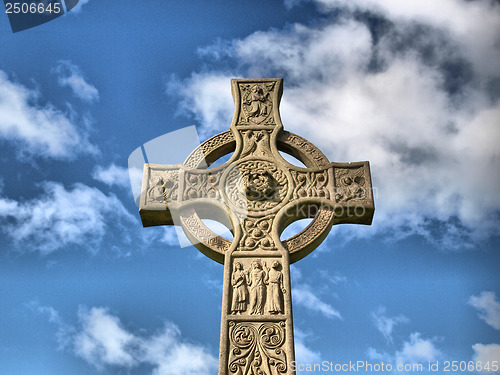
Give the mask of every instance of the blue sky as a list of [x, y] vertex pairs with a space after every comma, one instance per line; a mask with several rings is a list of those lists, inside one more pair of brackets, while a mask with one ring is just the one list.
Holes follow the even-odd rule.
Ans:
[[6, 14], [0, 17], [0, 373], [8, 375], [91, 374], [217, 374], [223, 267], [190, 247], [180, 248], [172, 228], [142, 228], [130, 187], [127, 165], [129, 154], [141, 145], [166, 133], [195, 124], [201, 140], [229, 128], [233, 110], [229, 79], [237, 77], [284, 77], [281, 113], [285, 128], [314, 142], [333, 162], [370, 160], [377, 209], [372, 227], [338, 226], [314, 253], [291, 267], [297, 361], [303, 363], [366, 361], [373, 363], [424, 363], [431, 361], [500, 361], [500, 305], [499, 254], [500, 200], [500, 3], [487, 0], [441, 0], [437, 2], [376, 0], [196, 1], [154, 1], [128, 2], [88, 0], [66, 16], [13, 35]]

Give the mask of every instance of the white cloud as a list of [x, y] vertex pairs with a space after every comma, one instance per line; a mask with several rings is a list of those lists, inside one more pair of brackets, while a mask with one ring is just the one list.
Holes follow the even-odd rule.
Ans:
[[312, 311], [321, 313], [328, 318], [336, 318], [343, 319], [339, 311], [329, 304], [323, 301], [321, 297], [315, 294], [310, 286], [306, 284], [297, 284], [292, 289], [292, 295], [294, 304], [300, 305]]
[[[312, 349], [308, 346], [308, 342], [312, 336], [299, 329], [295, 328], [294, 331], [295, 356], [295, 360], [299, 368], [305, 368], [304, 366], [309, 363], [313, 368], [313, 365], [321, 363], [321, 353]], [[304, 374], [307, 372], [303, 372], [298, 371], [297, 374]]]
[[130, 367], [136, 364], [134, 357], [130, 352], [134, 345], [135, 337], [123, 328], [118, 318], [109, 314], [107, 310], [103, 308], [93, 308], [89, 310], [83, 309], [79, 312], [79, 318], [81, 326], [81, 331], [76, 334], [74, 338], [74, 345], [75, 353], [96, 367], [101, 368], [105, 365], [117, 365], [125, 367]]
[[142, 349], [145, 355], [143, 360], [155, 365], [155, 369], [152, 374], [155, 375], [183, 375], [188, 374], [199, 375], [210, 374], [218, 367], [218, 361], [205, 348], [199, 345], [186, 342], [181, 337], [181, 333], [178, 327], [171, 323], [165, 325], [163, 332], [142, 342]]
[[395, 0], [315, 0], [315, 2], [323, 6], [325, 11], [341, 7], [349, 9], [376, 12], [381, 13], [392, 20], [403, 22], [417, 22], [444, 30], [450, 34], [451, 38], [459, 44], [469, 60], [473, 62], [477, 71], [487, 75], [497, 75], [500, 70], [500, 50], [498, 46], [500, 31], [500, 5], [494, 1], [483, 0], [479, 1], [451, 0], [430, 1], [410, 0], [401, 1]]
[[[482, 373], [498, 373], [500, 370], [500, 345], [496, 344], [489, 344], [485, 345], [479, 343], [472, 346], [474, 352], [473, 359], [476, 363], [481, 362], [484, 369]], [[489, 367], [489, 370], [484, 368], [487, 363]], [[496, 361], [496, 369], [492, 366]]]
[[28, 201], [16, 201], [0, 196], [0, 223], [5, 234], [12, 239], [19, 249], [26, 251], [38, 251], [45, 254], [74, 245], [95, 249], [101, 244], [107, 232], [111, 232], [111, 228], [121, 228], [124, 222], [136, 223], [136, 219], [127, 211], [117, 197], [113, 195], [106, 195], [98, 189], [81, 184], [75, 184], [69, 191], [59, 183], [51, 182], [40, 184], [41, 196]]
[[214, 373], [218, 364], [217, 359], [208, 352], [206, 348], [198, 344], [191, 343], [182, 338], [180, 330], [175, 324], [167, 322], [161, 331], [157, 334], [147, 337], [130, 332], [123, 324], [118, 317], [110, 313], [108, 309], [100, 307], [95, 307], [90, 309], [82, 308], [79, 313], [79, 325], [72, 335], [72, 348], [76, 354], [98, 369], [109, 367], [133, 368], [143, 364], [152, 366], [152, 375], [202, 375]]
[[[180, 111], [191, 111], [195, 116], [196, 120], [204, 126], [198, 129], [202, 138], [213, 135], [213, 132], [223, 129], [229, 128], [230, 120], [230, 115], [228, 123], [228, 113], [231, 114], [233, 109], [230, 84], [229, 83], [230, 76], [216, 73], [208, 75], [194, 73], [191, 78], [188, 84], [180, 81], [175, 77], [171, 77], [166, 83], [165, 94], [175, 97], [182, 97]], [[196, 87], [200, 95], [191, 95], [189, 91]]]
[[392, 342], [392, 333], [395, 326], [400, 323], [405, 323], [409, 321], [408, 318], [402, 315], [391, 317], [386, 316], [386, 307], [380, 307], [375, 311], [371, 313], [372, 318], [376, 328], [384, 337], [388, 342]]
[[97, 166], [94, 170], [92, 176], [94, 179], [99, 181], [111, 187], [111, 186], [116, 185], [123, 188], [129, 188], [130, 186], [129, 170], [126, 168], [118, 166], [113, 163], [108, 166], [109, 167]]
[[336, 285], [341, 283], [343, 284], [347, 282], [347, 277], [338, 272], [333, 272], [330, 270], [318, 270], [319, 275], [324, 279], [331, 283], [331, 284]]
[[[448, 0], [441, 2], [410, 1], [410, 7], [389, 0], [380, 2], [378, 17], [385, 17], [391, 25], [389, 31], [379, 30], [375, 41], [367, 23], [347, 13], [312, 26], [296, 24], [280, 30], [258, 31], [244, 38], [216, 44], [201, 51], [204, 58], [230, 58], [234, 67], [227, 71], [205, 69], [202, 73], [195, 73], [181, 82], [172, 79], [169, 93], [181, 97], [181, 110], [197, 119], [207, 135], [227, 129], [234, 110], [229, 95], [229, 78], [236, 76], [256, 77], [285, 76], [281, 114], [286, 129], [304, 136], [321, 148], [334, 161], [370, 160], [376, 197], [376, 211], [372, 228], [342, 227], [343, 234], [362, 236], [384, 234], [385, 238], [396, 239], [415, 234], [421, 235], [446, 249], [463, 248], [496, 234], [499, 225], [500, 199], [496, 189], [500, 184], [500, 151], [497, 146], [500, 136], [500, 94], [490, 91], [492, 74], [499, 72], [500, 58], [489, 58], [500, 54], [498, 39], [500, 23], [499, 6], [489, 2]], [[324, 12], [333, 12], [336, 6], [352, 6], [345, 1], [325, 1]], [[357, 1], [353, 7], [374, 13], [374, 1]], [[424, 37], [414, 31], [417, 24], [423, 25]], [[471, 32], [470, 43], [459, 36]], [[452, 11], [454, 21], [449, 21], [449, 14], [438, 7]], [[432, 51], [433, 59], [424, 56], [427, 50]]]
[[379, 353], [375, 348], [368, 348], [368, 355], [371, 360], [383, 361], [392, 364], [395, 369], [397, 365], [414, 364], [421, 364], [438, 359], [441, 355], [441, 351], [435, 346], [435, 339], [426, 339], [422, 338], [420, 333], [416, 332], [411, 334], [408, 340], [404, 342], [400, 350], [398, 350], [393, 354], [383, 353]]
[[58, 75], [58, 81], [59, 85], [64, 87], [67, 86], [72, 90], [74, 95], [84, 101], [88, 102], [97, 101], [99, 98], [99, 93], [96, 87], [88, 82], [83, 75], [81, 69], [70, 61], [66, 60], [59, 61], [57, 66], [54, 70]]
[[441, 352], [437, 349], [433, 341], [429, 339], [423, 339], [419, 333], [414, 333], [410, 335], [409, 341], [405, 342], [402, 349], [396, 353], [396, 363], [402, 364], [409, 363], [421, 363], [436, 360], [439, 356]]
[[486, 291], [482, 291], [479, 296], [470, 296], [468, 303], [472, 306], [478, 310], [479, 317], [492, 327], [500, 331], [500, 302], [496, 298], [495, 292]]
[[[163, 232], [163, 236], [161, 236], [160, 241], [167, 245], [172, 246], [178, 246], [180, 242], [178, 236], [178, 235], [183, 233], [182, 230], [178, 230], [174, 227], [172, 226], [168, 226], [170, 227], [164, 227], [162, 231]], [[185, 241], [189, 241], [186, 237]]]
[[[161, 243], [169, 246], [180, 247], [189, 246], [190, 242], [182, 229], [178, 226], [155, 226], [140, 230], [139, 234], [143, 243], [147, 245], [153, 243]], [[197, 255], [203, 258], [205, 256], [201, 253], [197, 252]]]
[[72, 159], [82, 153], [96, 153], [97, 149], [89, 143], [86, 132], [75, 125], [70, 115], [65, 113], [48, 103], [43, 106], [37, 104], [40, 94], [17, 83], [11, 82], [3, 71], [0, 71], [0, 138], [13, 143], [19, 156], [26, 155], [34, 155], [59, 159]]
[[300, 280], [302, 280], [303, 276], [301, 269], [296, 265], [298, 264], [291, 264], [290, 266], [290, 270], [291, 278], [293, 282], [297, 282]]
[[57, 310], [50, 306], [45, 306], [41, 305], [39, 301], [35, 299], [26, 304], [29, 309], [47, 317], [48, 321], [53, 324], [57, 327], [56, 337], [59, 345], [59, 349], [63, 349], [71, 343], [71, 336], [73, 332], [73, 327], [65, 323]]
[[61, 324], [63, 322], [62, 321], [59, 314], [57, 310], [56, 311], [53, 307], [47, 306], [41, 306], [38, 300], [31, 300], [27, 305], [29, 308], [43, 315], [47, 316], [49, 322], [57, 324]]
[[70, 325], [64, 322], [57, 311], [51, 307], [40, 305], [38, 301], [32, 301], [27, 306], [33, 310], [48, 317], [49, 321], [57, 326], [57, 339], [61, 349], [69, 351], [81, 358], [94, 367], [99, 371], [112, 368], [128, 371], [136, 367], [148, 368], [151, 375], [207, 375], [215, 373], [218, 366], [218, 360], [203, 346], [189, 341], [182, 337], [180, 329], [173, 322], [166, 322], [161, 330], [151, 335], [146, 335], [144, 329], [134, 333], [123, 324], [119, 317], [111, 313], [107, 307], [95, 307], [89, 308], [81, 306], [78, 312], [78, 321], [76, 325]]

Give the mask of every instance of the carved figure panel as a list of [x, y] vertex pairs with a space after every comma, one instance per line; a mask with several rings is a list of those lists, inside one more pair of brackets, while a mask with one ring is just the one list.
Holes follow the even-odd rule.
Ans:
[[235, 260], [231, 275], [231, 302], [230, 313], [233, 315], [275, 315], [284, 313], [284, 296], [287, 292], [284, 286], [282, 264], [279, 258], [267, 258], [264, 260], [253, 258], [243, 258], [236, 261]]
[[284, 321], [278, 322], [266, 322], [262, 323], [250, 322], [239, 322], [229, 321], [229, 357], [228, 366], [230, 374], [243, 375], [271, 375], [286, 374], [287, 370], [287, 362], [286, 351], [284, 347], [286, 340], [285, 334], [286, 324]]
[[239, 125], [252, 124], [274, 124], [274, 119], [272, 114], [273, 104], [269, 94], [275, 89], [275, 82], [270, 82], [268, 83], [248, 83], [240, 84], [239, 87], [241, 95], [241, 108]]
[[247, 282], [247, 275], [244, 270], [241, 262], [235, 262], [234, 266], [234, 270], [231, 276], [231, 284], [233, 289], [232, 293], [231, 314], [240, 314], [246, 311], [249, 300], [249, 296]]
[[281, 269], [281, 265], [278, 261], [274, 261], [271, 266], [271, 268], [268, 272], [268, 282], [269, 288], [268, 305], [268, 309], [269, 313], [274, 314], [279, 314], [283, 312], [282, 305], [282, 294], [286, 293], [286, 289], [284, 288], [283, 275]]
[[243, 137], [243, 149], [240, 158], [243, 158], [248, 156], [265, 157], [273, 157], [270, 147], [270, 137], [271, 131], [265, 130], [248, 130], [246, 131], [242, 131]]

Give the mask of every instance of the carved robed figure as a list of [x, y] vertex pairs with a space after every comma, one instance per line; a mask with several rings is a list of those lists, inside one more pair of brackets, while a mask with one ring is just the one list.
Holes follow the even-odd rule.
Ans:
[[[224, 275], [219, 368], [219, 375], [294, 374], [290, 364], [294, 359], [292, 308], [289, 265], [309, 254], [325, 239], [332, 225], [346, 223], [371, 224], [374, 211], [369, 162], [332, 163], [312, 144], [298, 135], [284, 131], [279, 114], [279, 104], [282, 93], [282, 79], [233, 79], [231, 83], [235, 109], [230, 129], [207, 140], [194, 150], [182, 165], [145, 165], [140, 206], [140, 215], [144, 226], [169, 225], [180, 225], [190, 240], [203, 254], [224, 265]], [[203, 222], [205, 218], [219, 221], [232, 230], [235, 240], [230, 241], [213, 233]], [[280, 235], [289, 224], [304, 218], [312, 218], [311, 223], [301, 232], [286, 240], [280, 240]], [[300, 167], [290, 164], [280, 155], [279, 150], [300, 160], [306, 167]], [[207, 170], [207, 165], [232, 152], [232, 156], [225, 164]]]

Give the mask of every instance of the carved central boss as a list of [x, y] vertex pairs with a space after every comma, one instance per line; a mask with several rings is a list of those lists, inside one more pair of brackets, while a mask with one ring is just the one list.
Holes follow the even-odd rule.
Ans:
[[[294, 360], [291, 293], [289, 265], [307, 255], [323, 241], [332, 225], [344, 223], [371, 224], [374, 211], [369, 162], [345, 163], [330, 163], [320, 150], [300, 136], [283, 130], [279, 112], [279, 104], [282, 93], [282, 79], [236, 79], [231, 81], [235, 110], [230, 130], [212, 137], [196, 148], [182, 165], [145, 165], [140, 207], [143, 226], [180, 225], [190, 240], [202, 253], [225, 266], [224, 276], [219, 375], [234, 374], [243, 375], [252, 374], [294, 374], [289, 363]], [[217, 220], [230, 228], [234, 235], [234, 240], [230, 241], [215, 234], [203, 223], [202, 219]], [[293, 222], [304, 218], [313, 218], [310, 224], [298, 234], [285, 240], [279, 239], [283, 230]], [[295, 166], [285, 160], [278, 151], [289, 154], [300, 160], [307, 168]], [[207, 170], [207, 165], [234, 151], [228, 162]]]

